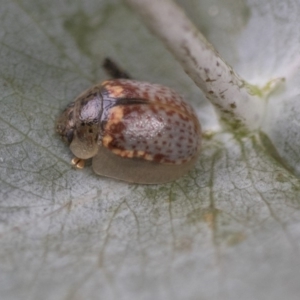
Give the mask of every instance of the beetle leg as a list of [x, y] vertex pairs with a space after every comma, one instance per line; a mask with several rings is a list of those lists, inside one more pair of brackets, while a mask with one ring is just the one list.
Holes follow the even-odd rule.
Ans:
[[113, 79], [131, 79], [132, 77], [125, 71], [118, 66], [114, 61], [109, 58], [105, 58], [103, 62], [102, 66], [105, 70], [109, 76], [110, 75]]
[[75, 157], [71, 160], [71, 164], [77, 169], [83, 169], [85, 165], [85, 160]]

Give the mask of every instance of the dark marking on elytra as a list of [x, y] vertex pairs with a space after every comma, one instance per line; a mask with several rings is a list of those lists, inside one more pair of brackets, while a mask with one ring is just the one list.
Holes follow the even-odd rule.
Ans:
[[119, 122], [115, 124], [112, 124], [108, 129], [111, 134], [119, 134], [123, 132], [126, 127], [123, 122]]
[[160, 161], [164, 159], [166, 157], [164, 155], [159, 153], [159, 154], [154, 155], [154, 161]]
[[115, 102], [114, 106], [124, 105], [125, 106], [137, 104], [143, 104], [141, 105], [149, 104], [149, 101], [142, 98], [118, 98]]

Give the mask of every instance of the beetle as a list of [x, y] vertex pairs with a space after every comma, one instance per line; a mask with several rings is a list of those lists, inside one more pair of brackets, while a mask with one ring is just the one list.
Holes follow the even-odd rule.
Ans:
[[172, 181], [180, 177], [193, 167], [197, 159], [201, 143], [201, 126], [193, 109], [177, 92], [165, 86], [128, 79], [129, 75], [121, 71], [123, 78], [111, 79], [95, 85], [83, 92], [65, 109], [56, 122], [56, 131], [69, 146], [75, 157], [72, 162], [77, 168], [82, 168], [86, 159], [92, 158], [92, 166], [95, 173], [105, 176], [133, 183], [154, 184]]

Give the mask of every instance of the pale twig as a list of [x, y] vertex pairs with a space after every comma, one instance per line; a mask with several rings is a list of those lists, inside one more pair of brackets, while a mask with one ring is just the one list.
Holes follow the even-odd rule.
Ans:
[[265, 101], [252, 92], [252, 88], [224, 61], [213, 47], [191, 22], [187, 17], [180, 7], [171, 0], [125, 0], [141, 17], [151, 31], [162, 40], [170, 51], [181, 64], [185, 71], [192, 79], [216, 108], [220, 115], [221, 119], [227, 123], [235, 126], [244, 125], [250, 130], [257, 129], [260, 125], [265, 112]]

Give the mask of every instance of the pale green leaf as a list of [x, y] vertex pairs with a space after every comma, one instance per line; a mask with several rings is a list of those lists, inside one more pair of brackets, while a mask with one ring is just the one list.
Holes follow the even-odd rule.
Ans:
[[196, 109], [204, 129], [209, 130], [219, 127], [212, 109], [201, 93], [159, 41], [147, 31], [137, 16], [121, 2], [116, 0], [62, 1], [2, 0], [0, 12], [0, 112], [0, 299], [76, 299], [217, 299], [239, 300], [244, 299], [300, 299], [300, 263], [299, 250], [300, 222], [299, 141], [299, 45], [300, 41], [299, 20], [300, 2], [272, 0], [225, 0], [179, 1], [191, 18], [228, 62], [251, 84], [262, 86], [273, 78], [286, 77], [285, 83], [270, 96], [262, 135], [265, 147], [261, 145], [258, 135], [242, 136], [235, 132], [220, 132], [204, 141], [201, 155], [195, 169], [176, 182], [154, 186], [132, 185], [96, 176], [89, 166], [79, 172], [70, 166], [71, 153], [54, 132], [55, 119], [66, 105], [87, 87], [106, 78], [100, 64], [106, 56], [112, 57], [137, 79], [160, 83], [174, 88], [186, 96]]

